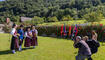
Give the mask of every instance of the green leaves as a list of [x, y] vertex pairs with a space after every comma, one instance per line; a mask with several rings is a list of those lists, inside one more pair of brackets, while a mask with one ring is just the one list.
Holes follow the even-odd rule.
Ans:
[[102, 13], [97, 11], [98, 12], [92, 12], [85, 15], [84, 16], [85, 19], [89, 22], [97, 22], [101, 21], [102, 17], [103, 19], [103, 14]]
[[56, 16], [52, 17], [48, 17], [47, 21], [50, 22], [57, 22], [58, 20]]
[[[54, 17], [54, 19], [48, 19], [49, 22], [52, 21], [50, 22], [61, 21], [63, 20], [61, 19], [68, 15], [72, 18], [76, 20], [79, 19], [81, 19], [83, 15], [87, 14], [91, 12], [96, 12], [94, 11], [101, 7], [97, 7], [100, 6], [101, 6], [102, 9], [99, 9], [104, 12], [102, 13], [105, 17], [105, 6], [104, 8], [105, 4], [104, 3], [105, 1], [100, 2], [102, 1], [100, 0], [93, 0], [95, 1], [91, 0], [7, 0], [3, 2], [0, 2], [0, 16], [1, 16], [5, 19], [7, 17], [11, 17], [11, 18], [15, 16], [17, 17], [18, 16], [30, 17], [33, 18], [34, 16], [41, 17], [45, 17], [45, 19], [49, 18], [50, 16], [50, 18]], [[11, 20], [15, 22], [17, 20], [13, 19]]]

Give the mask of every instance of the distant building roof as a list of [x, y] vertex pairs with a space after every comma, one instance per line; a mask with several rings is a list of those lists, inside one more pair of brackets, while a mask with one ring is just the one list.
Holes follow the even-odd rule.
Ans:
[[4, 27], [5, 25], [4, 24], [0, 24], [0, 27]]
[[26, 17], [21, 17], [21, 22], [32, 20], [32, 18]]

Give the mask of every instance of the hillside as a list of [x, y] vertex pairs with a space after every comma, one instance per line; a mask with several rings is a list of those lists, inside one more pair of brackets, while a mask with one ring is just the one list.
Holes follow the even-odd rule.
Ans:
[[45, 21], [46, 20], [47, 20], [48, 17], [51, 17], [56, 16], [59, 21], [61, 21], [63, 17], [68, 15], [74, 19], [79, 19], [83, 18], [84, 15], [90, 12], [98, 10], [101, 10], [102, 13], [105, 17], [105, 9], [104, 11], [105, 7], [105, 3], [104, 3], [105, 1], [103, 0], [8, 0], [0, 2], [0, 22], [5, 22], [6, 17], [10, 17], [12, 21], [16, 22], [16, 19], [21, 16], [30, 17], [38, 16], [39, 17], [43, 17]]

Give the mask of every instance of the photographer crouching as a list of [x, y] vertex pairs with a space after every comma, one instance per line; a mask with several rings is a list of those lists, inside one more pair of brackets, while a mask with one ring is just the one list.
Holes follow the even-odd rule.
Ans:
[[76, 60], [83, 60], [87, 59], [91, 57], [91, 51], [87, 43], [86, 44], [86, 40], [89, 38], [86, 36], [81, 39], [81, 38], [82, 37], [78, 36], [77, 36], [75, 41], [74, 39], [74, 47], [79, 49], [78, 53], [76, 57]]

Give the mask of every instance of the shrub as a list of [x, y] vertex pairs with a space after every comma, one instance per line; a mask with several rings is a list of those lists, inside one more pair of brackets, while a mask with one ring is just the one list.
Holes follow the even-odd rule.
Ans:
[[65, 16], [63, 16], [62, 21], [70, 21], [74, 19], [69, 15]]
[[52, 17], [48, 17], [47, 21], [50, 22], [57, 22], [58, 20], [56, 16]]
[[39, 16], [34, 16], [31, 21], [29, 20], [24, 22], [25, 25], [31, 25], [29, 24], [34, 25], [45, 23], [44, 22], [44, 18], [38, 17]]
[[32, 18], [31, 24], [35, 25], [44, 23], [44, 19], [40, 17], [36, 16], [33, 17], [35, 18]]
[[85, 15], [84, 14], [84, 18], [88, 21], [86, 22], [97, 22], [101, 21], [102, 17], [103, 19], [103, 14], [100, 12], [92, 12], [90, 13], [89, 13]]

